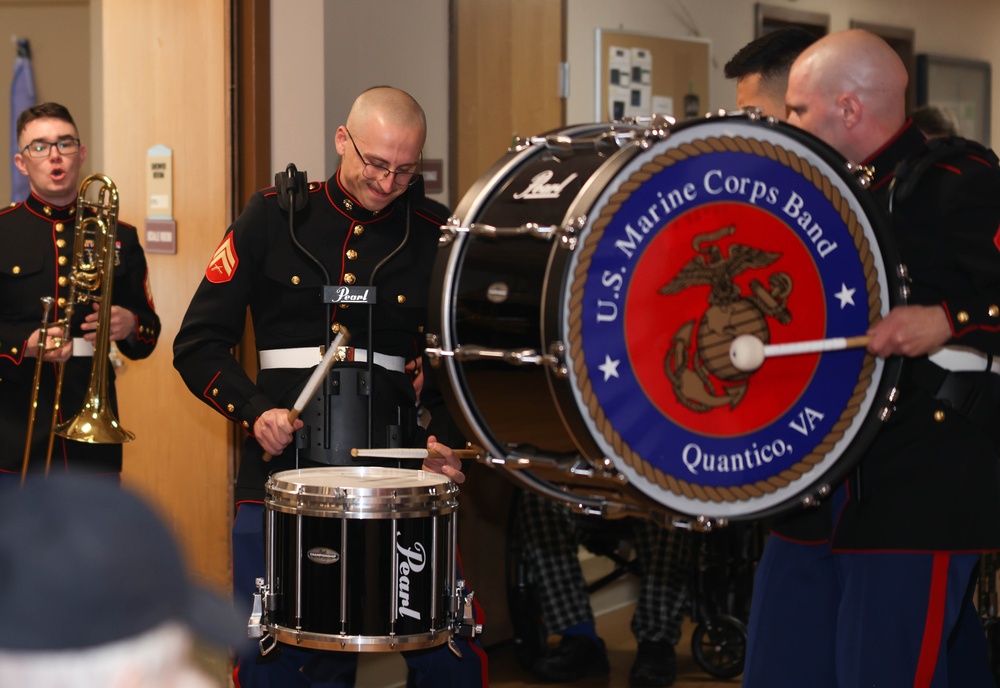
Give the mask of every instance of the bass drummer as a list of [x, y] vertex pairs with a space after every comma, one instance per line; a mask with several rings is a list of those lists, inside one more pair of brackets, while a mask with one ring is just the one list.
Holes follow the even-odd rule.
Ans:
[[868, 352], [879, 357], [906, 357], [894, 408], [849, 478], [820, 509], [795, 514], [773, 528], [756, 575], [744, 683], [748, 688], [894, 686], [992, 688], [983, 629], [973, 604], [980, 552], [1000, 550], [1000, 463], [997, 459], [1000, 394], [1000, 201], [1000, 169], [993, 151], [960, 139], [927, 140], [905, 115], [907, 72], [898, 55], [881, 39], [860, 29], [831, 33], [804, 50], [791, 67], [787, 93], [788, 121], [825, 140], [849, 161], [873, 168], [872, 191], [886, 210], [892, 238], [908, 271], [910, 297], [869, 330]]
[[[287, 198], [280, 185], [257, 192], [224, 236], [192, 300], [174, 343], [174, 364], [191, 391], [214, 410], [241, 426], [247, 432], [236, 487], [237, 515], [233, 530], [234, 592], [249, 616], [256, 578], [264, 576], [263, 502], [268, 475], [283, 470], [343, 463], [341, 456], [327, 456], [313, 446], [296, 451], [292, 435], [304, 426], [302, 420], [289, 421], [289, 411], [319, 359], [322, 346], [345, 327], [350, 334], [350, 347], [342, 351], [341, 374], [364, 369], [373, 348], [372, 446], [385, 446], [387, 428], [399, 427], [403, 446], [414, 446], [423, 434], [416, 418], [416, 395], [408, 369], [422, 354], [430, 277], [443, 218], [424, 198], [420, 176], [421, 153], [427, 133], [423, 108], [408, 94], [395, 88], [375, 87], [358, 95], [345, 123], [334, 132], [341, 165], [329, 180], [302, 187], [296, 200], [297, 176], [290, 167]], [[357, 654], [308, 650], [282, 644], [263, 657], [255, 648], [241, 655], [234, 677], [238, 688], [273, 688], [293, 686], [352, 687], [356, 674]], [[430, 649], [403, 653], [416, 686], [486, 686], [486, 657], [478, 643], [456, 637], [457, 653], [444, 644]], [[458, 484], [464, 481], [460, 462], [445, 443], [438, 443], [433, 423], [447, 420], [447, 414], [424, 389], [421, 402], [432, 412], [427, 447], [443, 457], [426, 459], [422, 468], [442, 474]], [[248, 307], [260, 356], [261, 373], [252, 381], [232, 352], [243, 337]], [[322, 297], [324, 285], [371, 287], [377, 296], [369, 326], [369, 306], [356, 303], [326, 304]], [[356, 412], [369, 398], [342, 389], [340, 413]]]

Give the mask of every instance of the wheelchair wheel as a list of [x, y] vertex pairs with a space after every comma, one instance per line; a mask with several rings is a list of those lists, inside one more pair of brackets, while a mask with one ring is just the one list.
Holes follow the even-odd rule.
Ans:
[[747, 630], [745, 624], [737, 618], [724, 615], [717, 615], [698, 624], [693, 632], [691, 645], [692, 655], [696, 662], [705, 672], [714, 677], [724, 679], [736, 677], [743, 672], [746, 650]]

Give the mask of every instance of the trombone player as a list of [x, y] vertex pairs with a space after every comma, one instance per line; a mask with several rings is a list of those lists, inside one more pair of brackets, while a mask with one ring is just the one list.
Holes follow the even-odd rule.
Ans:
[[[106, 375], [108, 403], [117, 414], [113, 365], [94, 366], [93, 353], [101, 305], [89, 302], [74, 308], [69, 340], [62, 341], [63, 329], [55, 324], [65, 312], [73, 267], [78, 188], [87, 152], [68, 108], [55, 103], [44, 103], [27, 108], [17, 119], [17, 147], [13, 160], [19, 172], [29, 178], [29, 198], [0, 211], [0, 484], [20, 477], [25, 466], [29, 474], [45, 470], [51, 458], [51, 472], [119, 476], [122, 466], [122, 444], [95, 444], [54, 437], [51, 457], [47, 457], [54, 411], [58, 407], [61, 422], [76, 413], [84, 403], [93, 369]], [[112, 304], [105, 328], [121, 353], [129, 359], [143, 359], [152, 353], [161, 330], [149, 287], [146, 259], [135, 228], [118, 222], [112, 257], [105, 269], [113, 271]], [[42, 328], [44, 297], [53, 298], [47, 326]], [[58, 365], [65, 365], [59, 398], [55, 398]], [[98, 250], [85, 240], [83, 253]], [[32, 427], [31, 438], [26, 437], [29, 422]], [[43, 328], [48, 336], [39, 343]], [[36, 368], [40, 378], [35, 385]]]

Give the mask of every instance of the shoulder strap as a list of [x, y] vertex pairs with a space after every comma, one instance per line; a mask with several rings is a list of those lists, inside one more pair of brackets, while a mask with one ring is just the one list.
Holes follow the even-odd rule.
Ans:
[[928, 139], [922, 147], [900, 162], [894, 171], [889, 192], [889, 209], [891, 213], [894, 203], [904, 202], [919, 185], [924, 174], [933, 166], [946, 161], [974, 155], [985, 159], [995, 168], [1000, 167], [1000, 162], [995, 152], [977, 142], [968, 140], [962, 137], [954, 136]]

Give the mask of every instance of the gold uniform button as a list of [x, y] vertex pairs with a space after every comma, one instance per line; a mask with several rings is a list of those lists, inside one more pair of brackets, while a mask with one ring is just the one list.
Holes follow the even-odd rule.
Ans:
[[21, 270], [20, 266], [14, 266], [12, 269], [13, 274], [18, 275], [16, 274], [20, 274]]
[[352, 260], [352, 261], [357, 259], [358, 255], [357, 251], [353, 249], [351, 249], [347, 251], [346, 256], [348, 260]]
[[56, 232], [60, 233], [64, 231], [64, 223], [60, 222], [56, 222], [54, 226]]
[[297, 276], [292, 276], [291, 281], [293, 285], [297, 285], [300, 284], [300, 277], [296, 275]]
[[227, 410], [231, 413], [234, 412], [235, 408], [233, 404], [228, 404], [227, 406]]
[[66, 241], [65, 240], [60, 238], [56, 242], [57, 248], [61, 248], [65, 247], [66, 243]]
[[349, 285], [355, 284], [356, 280], [356, 276], [352, 273], [347, 272], [344, 276], [344, 282]]
[[991, 318], [995, 318], [1000, 317], [1000, 308], [996, 305], [991, 305], [988, 309], [988, 314]]
[[69, 281], [67, 277], [65, 276], [60, 276], [58, 280], [58, 282], [59, 286], [63, 287], [67, 286]]
[[401, 294], [397, 296], [397, 302], [400, 304], [404, 304], [406, 301], [406, 296]]
[[63, 297], [59, 297], [57, 301], [59, 307], [64, 307], [66, 303], [66, 299]]
[[966, 324], [969, 320], [969, 314], [965, 311], [960, 311], [957, 315], [957, 319], [959, 323]]
[[211, 393], [213, 397], [217, 397], [219, 393], [219, 389], [217, 388], [213, 388], [211, 392]]
[[338, 306], [342, 309], [347, 309], [349, 306], [349, 304], [343, 303], [342, 303]]
[[355, 225], [353, 229], [353, 232], [355, 236], [362, 236], [364, 233], [364, 227], [361, 225]]
[[338, 322], [334, 322], [331, 327], [331, 331], [335, 334], [337, 334], [341, 331], [342, 327], [340, 323]]
[[17, 347], [15, 347], [11, 349], [12, 354], [17, 355], [19, 351]]
[[243, 421], [242, 422], [242, 426], [245, 428], [249, 429], [249, 422], [245, 420]]
[[943, 422], [945, 419], [945, 412], [942, 410], [936, 410], [933, 415], [934, 420], [937, 422]]
[[61, 266], [65, 266], [68, 262], [68, 258], [65, 256], [59, 256], [58, 260], [58, 264]]

